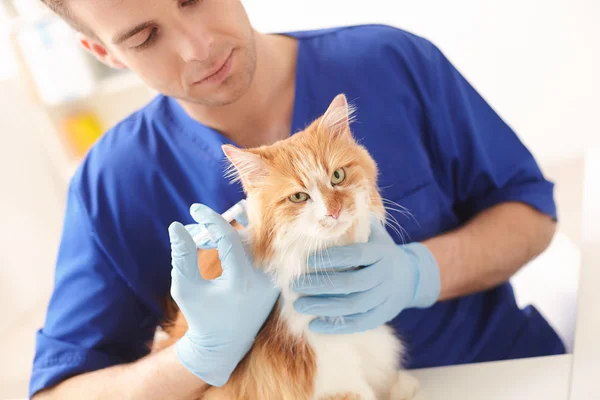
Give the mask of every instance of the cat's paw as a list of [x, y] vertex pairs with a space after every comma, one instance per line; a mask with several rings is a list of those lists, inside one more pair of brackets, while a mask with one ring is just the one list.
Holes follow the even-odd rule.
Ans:
[[413, 376], [407, 372], [403, 371], [399, 371], [397, 377], [396, 382], [392, 388], [390, 395], [390, 400], [416, 400], [420, 385], [418, 380]]

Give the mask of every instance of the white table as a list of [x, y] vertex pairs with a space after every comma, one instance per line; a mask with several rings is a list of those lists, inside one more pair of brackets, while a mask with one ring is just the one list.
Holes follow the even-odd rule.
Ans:
[[599, 309], [600, 305], [600, 148], [586, 151], [583, 192], [583, 218], [582, 237], [583, 249], [577, 315], [572, 371], [571, 394], [570, 400], [595, 400], [600, 399], [600, 313]]
[[410, 372], [421, 382], [421, 392], [417, 400], [518, 400], [522, 399], [531, 400], [567, 400], [569, 391], [569, 378], [573, 356], [567, 355], [540, 357], [517, 360], [503, 361], [414, 370]]

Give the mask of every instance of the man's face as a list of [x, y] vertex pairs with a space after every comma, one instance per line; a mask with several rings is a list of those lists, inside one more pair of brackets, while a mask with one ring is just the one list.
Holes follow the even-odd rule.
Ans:
[[211, 106], [225, 105], [235, 101], [245, 93], [253, 78], [256, 62], [256, 53], [253, 30], [240, 0], [113, 0], [91, 1], [72, 0], [68, 3], [75, 17], [96, 33], [102, 44], [92, 50], [97, 53], [104, 51], [136, 73], [151, 87], [163, 94], [191, 102]]

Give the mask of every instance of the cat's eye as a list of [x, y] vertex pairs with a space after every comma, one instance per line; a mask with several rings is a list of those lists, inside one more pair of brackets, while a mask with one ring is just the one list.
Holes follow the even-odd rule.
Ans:
[[299, 192], [289, 196], [290, 201], [294, 202], [295, 203], [300, 203], [305, 201], [308, 200], [309, 196], [307, 193], [301, 192]]
[[345, 170], [342, 168], [338, 168], [340, 169], [335, 170], [333, 174], [332, 173], [331, 181], [332, 185], [336, 185], [339, 184], [345, 180], [346, 175], [345, 174]]

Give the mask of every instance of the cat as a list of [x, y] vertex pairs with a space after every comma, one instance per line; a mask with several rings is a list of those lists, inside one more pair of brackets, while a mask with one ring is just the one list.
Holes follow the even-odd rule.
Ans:
[[[314, 251], [334, 246], [367, 241], [370, 233], [370, 218], [375, 217], [384, 223], [385, 209], [377, 187], [377, 166], [367, 150], [354, 140], [350, 127], [355, 112], [343, 93], [333, 99], [325, 113], [300, 132], [271, 145], [248, 149], [240, 149], [230, 145], [223, 145], [223, 151], [229, 161], [229, 175], [235, 180], [240, 180], [248, 201], [248, 228], [244, 229], [235, 223], [245, 241], [246, 248], [253, 253], [255, 264], [273, 276], [276, 283], [281, 289], [281, 296], [257, 337], [252, 348], [240, 362], [227, 383], [221, 387], [211, 387], [202, 394], [201, 400], [393, 400], [413, 399], [418, 391], [418, 380], [402, 370], [404, 346], [388, 325], [364, 332], [341, 335], [313, 333], [307, 326], [313, 317], [295, 312], [292, 304], [299, 296], [289, 288], [291, 281], [307, 271], [306, 258]], [[199, 268], [204, 279], [214, 279], [221, 274], [217, 250], [199, 250]], [[164, 328], [170, 337], [158, 346], [162, 349], [172, 344], [186, 333], [187, 324], [182, 314], [178, 313], [173, 322]]]

